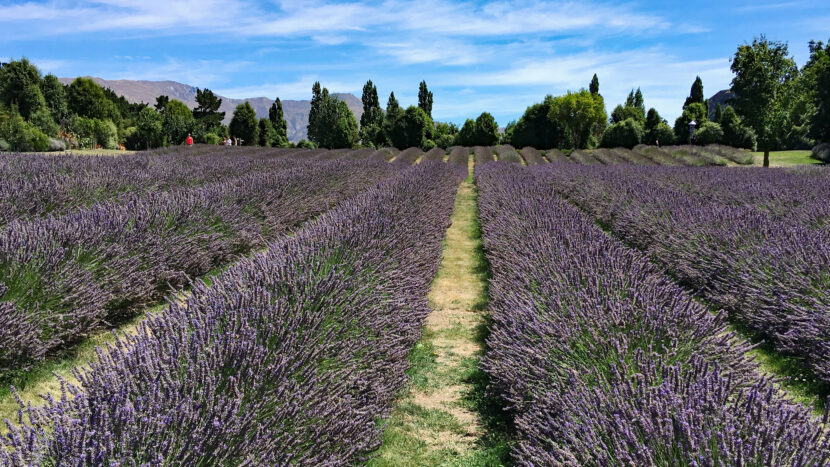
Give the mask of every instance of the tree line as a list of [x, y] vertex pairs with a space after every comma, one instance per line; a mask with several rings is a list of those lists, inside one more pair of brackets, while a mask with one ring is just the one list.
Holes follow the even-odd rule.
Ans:
[[[596, 73], [586, 89], [545, 97], [542, 102], [529, 106], [519, 120], [510, 122], [502, 133], [491, 113], [484, 112], [474, 119], [467, 119], [462, 126], [432, 120], [434, 97], [424, 80], [419, 84], [418, 103], [403, 109], [392, 91], [382, 109], [376, 85], [370, 80], [364, 85], [361, 99], [363, 110], [359, 123], [346, 103], [338, 99], [318, 82], [313, 84], [308, 126], [308, 141], [300, 141], [296, 146], [333, 148], [394, 146], [423, 148], [504, 144], [550, 148], [632, 147], [638, 144], [722, 144], [765, 152], [765, 161], [770, 150], [807, 148], [830, 139], [830, 44], [810, 41], [810, 60], [800, 69], [789, 54], [788, 45], [762, 36], [739, 46], [732, 60], [731, 98], [712, 109], [704, 96], [703, 81], [697, 76], [683, 105], [681, 114], [671, 126], [654, 108], [646, 109], [642, 90], [633, 88], [624, 103], [617, 105], [608, 116]], [[236, 106], [229, 125], [224, 125], [225, 112], [219, 112], [222, 102], [210, 89], [197, 89], [195, 109], [190, 110], [183, 102], [160, 95], [153, 106], [144, 103], [134, 104], [87, 78], [79, 78], [65, 86], [52, 74], [44, 76], [25, 58], [0, 66], [0, 150], [41, 151], [80, 147], [143, 149], [182, 143], [190, 133], [198, 143], [215, 144], [230, 138], [241, 145], [290, 147], [284, 111], [278, 97], [270, 108], [268, 118], [259, 118], [248, 102]]]
[[764, 35], [748, 43], [740, 45], [732, 59], [731, 97], [710, 111], [709, 103], [704, 97], [702, 80], [697, 76], [683, 105], [682, 113], [671, 126], [653, 107], [646, 111], [643, 94], [639, 88], [630, 92], [625, 102], [615, 107], [609, 118], [605, 113], [605, 105], [599, 90], [599, 79], [595, 74], [588, 88], [556, 97], [548, 96], [540, 103], [530, 106], [519, 120], [508, 124], [502, 140], [517, 147], [530, 146], [541, 148], [633, 147], [638, 144], [722, 144], [765, 152], [765, 164], [768, 164], [769, 151], [783, 149], [808, 149], [816, 144], [830, 140], [830, 44], [813, 41], [809, 42], [810, 58], [800, 69], [790, 54], [786, 43], [768, 40]]

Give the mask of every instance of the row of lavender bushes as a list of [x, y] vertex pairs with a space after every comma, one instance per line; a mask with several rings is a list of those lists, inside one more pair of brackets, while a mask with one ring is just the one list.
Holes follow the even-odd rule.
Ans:
[[171, 303], [169, 311], [143, 322], [136, 336], [122, 337], [86, 370], [75, 370], [81, 386], [65, 388], [65, 395], [42, 408], [22, 410], [23, 424], [0, 442], [0, 465], [346, 465], [363, 461], [380, 443], [379, 417], [387, 415], [394, 397], [406, 380], [407, 354], [418, 338], [428, 308], [426, 296], [441, 257], [441, 243], [453, 206], [454, 194], [464, 172], [443, 163], [428, 162], [405, 170], [311, 222], [292, 237], [282, 237], [263, 252], [220, 274], [209, 286], [199, 281], [185, 303]]
[[52, 351], [66, 347], [92, 331], [121, 322], [162, 299], [171, 289], [187, 285], [189, 277], [200, 276], [244, 253], [264, 247], [268, 240], [327, 210], [341, 200], [350, 198], [400, 169], [385, 163], [373, 161], [293, 161], [290, 169], [281, 164], [246, 175], [195, 187], [166, 191], [128, 194], [59, 216], [13, 221], [0, 234], [0, 339], [0, 380], [5, 382]]
[[746, 356], [748, 345], [726, 329], [724, 314], [713, 315], [651, 263], [647, 257], [611, 238], [595, 225], [593, 219], [557, 196], [550, 175], [564, 169], [562, 165], [523, 168], [514, 164], [493, 163], [476, 169], [484, 247], [491, 265], [490, 304], [494, 320], [482, 366], [492, 379], [491, 389], [506, 400], [515, 419], [516, 443], [513, 453], [519, 465], [825, 465], [830, 461], [830, 435], [808, 408], [786, 401]]
[[4, 178], [0, 188], [0, 227], [16, 219], [39, 217], [49, 213], [57, 214], [132, 192], [145, 192], [203, 185], [260, 170], [267, 170], [275, 164], [287, 164], [291, 160], [279, 156], [288, 154], [287, 150], [252, 150], [248, 148], [179, 148], [178, 152], [147, 152], [123, 155], [118, 157], [26, 154], [0, 154], [0, 175]]
[[648, 253], [651, 258], [674, 274], [682, 284], [700, 292], [711, 303], [728, 311], [733, 318], [773, 344], [780, 352], [798, 357], [824, 384], [830, 384], [830, 210], [830, 171], [820, 168], [727, 171], [712, 169], [617, 167], [587, 169], [573, 165], [549, 169], [549, 179], [558, 191], [589, 212], [622, 239]]

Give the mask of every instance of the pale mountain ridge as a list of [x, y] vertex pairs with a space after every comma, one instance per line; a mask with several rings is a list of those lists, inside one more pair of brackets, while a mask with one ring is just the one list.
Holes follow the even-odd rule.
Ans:
[[[97, 77], [88, 77], [103, 87], [108, 88], [132, 103], [144, 102], [153, 105], [159, 95], [163, 95], [182, 101], [191, 109], [196, 107], [196, 87], [174, 81], [114, 80], [107, 80]], [[282, 100], [283, 107], [287, 124], [287, 132], [290, 141], [295, 142], [307, 138], [307, 130], [308, 116], [310, 109], [310, 100]], [[225, 112], [224, 124], [228, 124], [237, 105], [248, 101], [256, 112], [258, 118], [267, 118], [271, 106], [275, 100], [265, 97], [234, 99], [217, 95], [223, 101], [219, 111]], [[335, 97], [346, 102], [359, 121], [362, 114], [362, 101], [351, 93], [333, 93]], [[60, 78], [61, 83], [70, 84], [75, 78]]]

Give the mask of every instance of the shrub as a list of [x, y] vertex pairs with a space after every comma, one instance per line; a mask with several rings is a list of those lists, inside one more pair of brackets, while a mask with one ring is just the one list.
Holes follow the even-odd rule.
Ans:
[[721, 126], [717, 123], [709, 121], [705, 121], [695, 133], [694, 138], [695, 144], [705, 146], [711, 144], [720, 144], [723, 140], [724, 134]]
[[444, 134], [439, 137], [435, 142], [435, 146], [446, 149], [452, 146], [456, 143], [456, 135]]
[[675, 136], [674, 131], [671, 126], [666, 123], [661, 122], [655, 127], [654, 132], [654, 141], [649, 141], [648, 144], [669, 145], [673, 145], [675, 142]]
[[105, 149], [118, 149], [118, 139], [117, 128], [113, 122], [109, 120], [94, 120], [95, 137], [98, 145]]
[[421, 148], [424, 151], [428, 151], [436, 147], [436, 142], [435, 142], [430, 139], [425, 139], [423, 144]]
[[313, 142], [304, 139], [300, 141], [296, 144], [297, 149], [298, 148], [311, 149], [316, 149], [317, 145]]
[[213, 133], [205, 133], [202, 137], [202, 143], [212, 145], [217, 145], [222, 141], [221, 137]]
[[822, 143], [812, 148], [812, 157], [813, 157], [825, 163], [830, 163], [830, 143]]
[[48, 151], [62, 151], [66, 150], [66, 143], [64, 140], [53, 138], [49, 138]]
[[25, 152], [35, 151], [38, 152], [43, 152], [49, 149], [49, 137], [32, 124], [24, 120], [19, 114], [15, 114], [4, 123], [0, 129], [0, 135], [7, 143], [10, 150]]
[[631, 149], [643, 140], [645, 132], [642, 124], [631, 117], [618, 123], [613, 124], [606, 129], [602, 137], [601, 146], [606, 148], [623, 147]]

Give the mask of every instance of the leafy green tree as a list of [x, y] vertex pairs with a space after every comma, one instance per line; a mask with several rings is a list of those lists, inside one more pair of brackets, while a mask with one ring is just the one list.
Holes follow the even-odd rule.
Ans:
[[287, 135], [287, 122], [286, 122], [282, 104], [280, 98], [277, 97], [269, 110], [269, 120], [276, 133], [275, 146], [286, 147], [290, 144]]
[[158, 147], [162, 145], [163, 133], [163, 127], [162, 116], [154, 110], [148, 107], [144, 107], [140, 112], [136, 120], [136, 131], [134, 135], [133, 149], [148, 149]]
[[197, 105], [192, 112], [194, 119], [204, 132], [209, 133], [216, 133], [221, 125], [225, 116], [225, 112], [219, 112], [222, 102], [210, 89], [201, 89], [197, 88], [196, 93], [196, 98]]
[[589, 89], [590, 93], [594, 95], [598, 95], [599, 93], [599, 82], [598, 78], [596, 74], [594, 74], [592, 79], [590, 83]]
[[476, 145], [489, 146], [496, 145], [499, 140], [498, 124], [494, 118], [490, 113], [484, 112], [476, 119], [475, 125], [476, 129], [475, 135], [477, 143]]
[[386, 140], [383, 130], [384, 115], [380, 105], [376, 85], [370, 80], [364, 85], [362, 97], [363, 111], [360, 122], [360, 139], [364, 145], [374, 147], [379, 147], [385, 144]]
[[690, 139], [690, 124], [693, 120], [696, 124], [696, 128], [700, 128], [701, 125], [708, 120], [708, 110], [704, 103], [697, 102], [692, 103], [684, 110], [682, 115], [675, 120], [674, 132], [678, 143], [689, 143]]
[[426, 113], [429, 118], [432, 118], [433, 97], [433, 93], [428, 90], [426, 82], [422, 81], [419, 86], [418, 101], [418, 107], [422, 109]]
[[459, 133], [459, 143], [465, 146], [489, 146], [497, 144], [499, 140], [498, 126], [494, 118], [491, 114], [484, 112], [476, 120], [468, 119], [462, 127]]
[[332, 132], [330, 148], [350, 148], [355, 146], [359, 140], [359, 129], [357, 120], [353, 113], [346, 102], [335, 98], [331, 101], [336, 104], [336, 120]]
[[467, 146], [472, 146], [477, 145], [476, 136], [476, 124], [475, 120], [467, 118], [459, 132], [458, 141], [460, 145]]
[[258, 145], [264, 147], [272, 147], [278, 144], [277, 133], [271, 122], [268, 118], [260, 118], [258, 125], [258, 136], [259, 138]]
[[612, 111], [611, 118], [612, 124], [620, 123], [628, 119], [633, 119], [643, 125], [646, 123], [646, 114], [643, 96], [641, 91], [638, 87], [637, 91], [631, 90], [624, 105], [619, 105]]
[[550, 119], [562, 126], [567, 142], [575, 149], [585, 148], [590, 138], [599, 128], [603, 128], [607, 120], [603, 97], [598, 94], [591, 94], [588, 90], [583, 89], [577, 92], [569, 92], [565, 95], [553, 99], [549, 115]]
[[167, 106], [170, 101], [169, 97], [165, 95], [161, 95], [156, 97], [156, 102], [154, 107], [158, 113], [163, 114]]
[[405, 128], [404, 133], [406, 137], [405, 147], [417, 147], [424, 148], [426, 142], [429, 138], [432, 121], [426, 111], [420, 107], [411, 106], [406, 109], [404, 116]]
[[404, 148], [406, 143], [405, 124], [405, 112], [400, 106], [392, 91], [389, 97], [386, 108], [386, 114], [384, 118], [383, 129], [385, 140], [394, 147]]
[[725, 144], [733, 147], [749, 149], [755, 151], [757, 144], [757, 139], [754, 131], [744, 125], [732, 106], [728, 106], [724, 109], [722, 118], [720, 123], [724, 134], [723, 140]]
[[11, 150], [23, 152], [32, 151], [43, 152], [48, 150], [49, 146], [49, 137], [32, 124], [26, 121], [19, 113], [12, 111], [10, 117], [4, 121], [0, 127], [0, 139], [6, 142]]
[[60, 130], [60, 126], [55, 121], [46, 107], [43, 107], [30, 114], [28, 121], [49, 137], [58, 137]]
[[684, 111], [690, 104], [696, 103], [707, 104], [704, 95], [703, 86], [701, 78], [697, 76], [691, 87], [690, 95], [685, 101], [683, 107]]
[[803, 71], [807, 91], [806, 95], [810, 99], [813, 109], [810, 116], [810, 136], [821, 142], [830, 142], [830, 42], [826, 45], [822, 42], [811, 41], [809, 45], [810, 51], [810, 58]]
[[643, 143], [648, 144], [654, 144], [657, 139], [657, 129], [660, 124], [665, 122], [656, 109], [650, 108], [646, 116], [644, 128], [645, 132]]
[[649, 144], [653, 144], [658, 146], [663, 145], [671, 145], [675, 143], [675, 135], [672, 127], [663, 121], [658, 124], [650, 135], [646, 137], [653, 138], [643, 142]]
[[183, 102], [174, 99], [169, 101], [163, 115], [162, 124], [163, 134], [166, 138], [168, 144], [182, 144], [185, 140], [188, 134], [194, 132], [195, 121], [192, 112]]
[[319, 82], [314, 85], [308, 128], [309, 139], [320, 147], [332, 149], [339, 148], [348, 148], [353, 146], [357, 143], [359, 136], [358, 124], [356, 119], [346, 103], [330, 95], [328, 89], [320, 87]]
[[779, 116], [775, 110], [786, 84], [790, 81], [797, 72], [796, 66], [788, 51], [788, 47], [785, 43], [770, 41], [763, 35], [759, 38], [755, 38], [752, 44], [744, 44], [739, 47], [733, 59], [731, 68], [735, 75], [732, 82], [732, 89], [737, 96], [732, 103], [737, 113], [743, 117], [744, 123], [754, 130], [758, 137], [758, 144], [764, 152], [764, 166], [769, 167], [769, 152], [776, 147], [776, 123]]
[[[22, 117], [26, 119], [29, 115], [28, 111], [31, 107], [31, 103], [25, 101], [31, 98], [32, 88], [39, 88], [40, 80], [40, 70], [25, 57], [18, 61], [11, 61], [0, 68], [0, 102], [8, 107], [17, 106]], [[28, 98], [26, 95], [27, 91], [29, 94]]]
[[512, 129], [507, 142], [518, 148], [529, 146], [542, 149], [555, 148], [560, 146], [563, 138], [563, 131], [558, 122], [550, 119], [549, 115], [553, 101], [553, 97], [549, 95], [544, 98], [542, 103], [533, 104], [526, 109], [523, 115]]
[[459, 131], [458, 126], [452, 123], [435, 122], [432, 133], [432, 137], [436, 146], [443, 148], [447, 148], [456, 144], [456, 139]]
[[54, 74], [47, 74], [40, 83], [40, 88], [43, 94], [49, 112], [57, 123], [68, 117], [68, 106], [65, 87]]
[[257, 117], [255, 111], [251, 105], [247, 101], [236, 106], [230, 125], [230, 132], [233, 137], [243, 139], [242, 144], [248, 146], [253, 146], [258, 144], [259, 140], [259, 130]]
[[[322, 135], [321, 132], [324, 131], [321, 124], [322, 120], [323, 93], [321, 84], [317, 80], [312, 87], [312, 96], [310, 104], [310, 108], [307, 127], [307, 132], [309, 140], [316, 142], [320, 140]], [[328, 93], [326, 91], [326, 97], [328, 97]]]
[[620, 147], [632, 148], [643, 141], [645, 135], [645, 131], [641, 122], [632, 118], [630, 118], [621, 122], [612, 124], [604, 131], [600, 145], [607, 148]]
[[39, 85], [34, 85], [26, 88], [20, 96], [18, 108], [19, 112], [24, 118], [29, 119], [36, 113], [41, 112], [48, 112], [46, 101], [40, 89]]
[[719, 102], [716, 107], [714, 117], [712, 121], [719, 124], [722, 122], [723, 118], [723, 107]]
[[695, 133], [695, 144], [704, 146], [711, 144], [721, 144], [723, 141], [724, 133], [720, 124], [713, 122], [705, 121]]
[[102, 120], [109, 119], [115, 121], [120, 121], [120, 114], [115, 104], [106, 97], [103, 88], [92, 80], [87, 78], [76, 78], [69, 86], [67, 90], [67, 98], [69, 111], [74, 114], [89, 118]]

